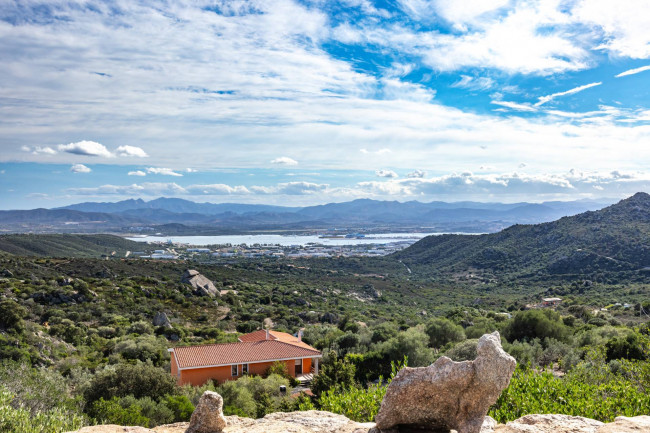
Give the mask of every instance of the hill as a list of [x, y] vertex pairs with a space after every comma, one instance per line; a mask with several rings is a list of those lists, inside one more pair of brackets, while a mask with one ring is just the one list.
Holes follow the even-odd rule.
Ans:
[[534, 225], [515, 225], [497, 233], [476, 236], [466, 235], [444, 235], [427, 237], [393, 256], [415, 271], [423, 274], [448, 273], [453, 274], [472, 273], [529, 277], [540, 279], [550, 276], [582, 277], [601, 272], [638, 274], [650, 265], [650, 246], [647, 241], [650, 234], [650, 194], [639, 193], [618, 203], [598, 211], [592, 211], [546, 223]]
[[22, 234], [0, 235], [0, 251], [14, 255], [29, 256], [74, 257], [99, 257], [103, 255], [110, 255], [114, 252], [117, 257], [124, 257], [127, 251], [142, 251], [146, 244], [132, 241], [113, 235], [83, 235], [61, 234], [44, 234], [38, 235]]

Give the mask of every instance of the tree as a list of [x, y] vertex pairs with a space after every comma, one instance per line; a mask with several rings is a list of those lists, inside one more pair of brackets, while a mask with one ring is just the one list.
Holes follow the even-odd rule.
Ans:
[[11, 299], [5, 299], [0, 302], [0, 328], [18, 333], [22, 333], [25, 328], [23, 319], [27, 314], [26, 309]]
[[445, 318], [435, 318], [428, 322], [426, 326], [425, 331], [429, 338], [429, 347], [440, 348], [450, 342], [459, 342], [465, 340], [466, 337], [463, 328], [459, 325], [457, 325], [450, 320]]
[[504, 330], [504, 336], [509, 342], [531, 340], [535, 338], [543, 339], [550, 338], [560, 341], [566, 341], [569, 334], [568, 329], [564, 324], [559, 314], [552, 310], [529, 310], [517, 313]]
[[150, 397], [156, 399], [168, 395], [177, 395], [179, 390], [174, 377], [162, 369], [144, 363], [132, 364], [120, 364], [114, 369], [108, 368], [96, 374], [91, 381], [84, 393], [85, 402], [90, 405], [101, 398], [109, 400], [113, 397], [124, 397], [132, 394], [135, 398]]
[[330, 389], [339, 387], [343, 390], [355, 385], [355, 366], [349, 362], [339, 358], [334, 351], [330, 356], [330, 361], [322, 366], [319, 373], [312, 382], [311, 389], [314, 394], [318, 396]]

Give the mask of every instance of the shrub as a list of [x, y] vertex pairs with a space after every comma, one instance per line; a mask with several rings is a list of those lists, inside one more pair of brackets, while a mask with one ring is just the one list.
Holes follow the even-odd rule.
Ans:
[[92, 404], [91, 411], [96, 421], [101, 424], [113, 424], [131, 426], [138, 426], [149, 427], [150, 420], [142, 414], [142, 408], [136, 405], [131, 405], [127, 407], [121, 406], [119, 397], [114, 397], [108, 400], [101, 398]]
[[58, 433], [77, 430], [87, 424], [87, 420], [82, 416], [73, 412], [58, 408], [54, 408], [46, 410], [41, 410], [31, 411], [19, 404], [17, 406], [12, 393], [4, 386], [0, 384], [0, 431], [4, 433]]
[[95, 375], [84, 393], [84, 398], [87, 404], [91, 404], [102, 398], [109, 400], [113, 397], [125, 397], [132, 394], [135, 398], [149, 397], [154, 398], [166, 395], [176, 395], [180, 392], [174, 378], [164, 370], [149, 364], [140, 363], [135, 365], [127, 364], [121, 364], [114, 368], [107, 368]]
[[27, 315], [26, 309], [11, 299], [5, 299], [0, 302], [0, 328], [11, 332], [22, 333], [25, 329], [23, 318]]
[[312, 380], [311, 389], [316, 396], [320, 396], [322, 393], [335, 388], [341, 388], [346, 389], [352, 387], [355, 383], [355, 366], [349, 362], [338, 358], [337, 353], [332, 353], [329, 362], [322, 365], [318, 375]]
[[559, 314], [552, 310], [530, 310], [517, 313], [504, 329], [504, 335], [508, 342], [530, 340], [537, 338], [541, 339], [548, 338], [552, 338], [559, 341], [566, 341], [569, 333]]
[[465, 340], [465, 333], [462, 327], [445, 318], [437, 318], [430, 321], [426, 324], [426, 333], [429, 338], [428, 341], [429, 341], [428, 346], [436, 348], [440, 348], [450, 342], [457, 342]]

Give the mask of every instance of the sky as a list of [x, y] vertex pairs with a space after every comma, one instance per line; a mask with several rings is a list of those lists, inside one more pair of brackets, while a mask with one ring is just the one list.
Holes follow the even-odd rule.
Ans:
[[469, 200], [500, 202], [621, 198], [650, 187], [650, 0], [543, 0], [388, 0], [68, 1], [0, 0], [0, 207], [4, 209], [48, 208], [86, 201], [116, 201], [129, 198], [179, 197], [196, 201], [307, 205], [367, 198], [404, 201]]

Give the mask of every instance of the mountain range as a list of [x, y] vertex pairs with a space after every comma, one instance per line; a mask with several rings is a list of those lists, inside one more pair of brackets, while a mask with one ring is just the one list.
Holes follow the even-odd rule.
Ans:
[[183, 199], [163, 197], [149, 201], [132, 199], [116, 202], [87, 202], [51, 209], [18, 210], [0, 211], [1, 230], [5, 232], [131, 232], [144, 229], [169, 234], [216, 234], [231, 231], [264, 230], [299, 230], [345, 228], [396, 230], [421, 229], [442, 232], [494, 232], [514, 224], [547, 222], [565, 216], [602, 208], [612, 201], [581, 200], [565, 202], [551, 201], [537, 204], [523, 202], [519, 203], [443, 202], [438, 201], [427, 203], [412, 201], [405, 202], [362, 199], [346, 202], [304, 207], [289, 207], [254, 204], [222, 203], [198, 203]]

